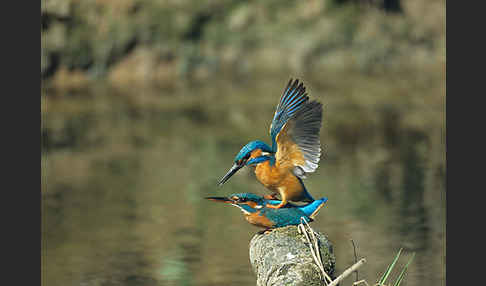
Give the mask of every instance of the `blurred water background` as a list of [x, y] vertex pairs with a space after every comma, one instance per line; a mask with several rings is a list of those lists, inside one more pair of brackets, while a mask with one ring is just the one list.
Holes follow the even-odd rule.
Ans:
[[[268, 130], [276, 104], [290, 76], [303, 80], [311, 97], [325, 104], [321, 137], [323, 152], [319, 168], [304, 182], [314, 197], [328, 197], [329, 201], [312, 224], [315, 229], [326, 233], [334, 246], [338, 274], [354, 262], [352, 238], [356, 244], [358, 256], [367, 258], [368, 263], [359, 270], [359, 277], [373, 283], [378, 279], [401, 247], [405, 249], [400, 267], [414, 251], [416, 256], [402, 285], [445, 285], [445, 204], [446, 200], [445, 91], [445, 1], [312, 0], [306, 1], [251, 1], [47, 0], [42, 3], [41, 20], [41, 88], [42, 250], [42, 285], [255, 285], [256, 280], [249, 263], [248, 246], [250, 239], [259, 229], [247, 223], [237, 209], [203, 200], [204, 196], [216, 196], [239, 192], [267, 193], [249, 168], [243, 169], [221, 188], [216, 183], [231, 165], [235, 154], [250, 140], [259, 139], [269, 142]], [[352, 285], [354, 275], [340, 284]]]

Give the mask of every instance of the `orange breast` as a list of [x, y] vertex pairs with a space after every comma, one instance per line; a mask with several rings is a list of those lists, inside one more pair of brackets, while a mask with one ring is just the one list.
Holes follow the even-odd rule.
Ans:
[[274, 226], [276, 224], [274, 223], [264, 216], [260, 215], [260, 211], [257, 211], [259, 212], [252, 213], [246, 216], [246, 220], [251, 224], [261, 227], [269, 228]]
[[[265, 162], [258, 164], [255, 169], [255, 173], [258, 180], [261, 183], [268, 189], [276, 193], [280, 193], [281, 197], [285, 197], [289, 200], [296, 201], [300, 201], [302, 198], [303, 187], [295, 175], [291, 172], [292, 164], [279, 164], [279, 162], [272, 166], [270, 165], [270, 161], [265, 161]], [[255, 158], [262, 155], [262, 151], [259, 149], [255, 149], [249, 158]]]
[[277, 165], [271, 166], [269, 161], [267, 161], [257, 165], [255, 172], [257, 179], [267, 188], [275, 192], [280, 193], [281, 197], [285, 196], [288, 200], [297, 201], [301, 199], [303, 188], [300, 182], [294, 174], [290, 170], [281, 168]]
[[283, 177], [282, 178], [282, 173], [274, 166], [270, 166], [270, 162], [269, 161], [265, 161], [265, 162], [258, 164], [255, 169], [255, 174], [258, 180], [267, 188], [276, 192], [278, 191], [278, 186]]

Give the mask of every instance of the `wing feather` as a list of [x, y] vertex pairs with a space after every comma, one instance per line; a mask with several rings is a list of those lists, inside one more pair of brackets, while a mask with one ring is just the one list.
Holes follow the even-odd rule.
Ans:
[[270, 133], [272, 140], [272, 149], [275, 153], [277, 150], [276, 137], [290, 118], [299, 111], [302, 107], [309, 99], [306, 93], [306, 89], [301, 81], [300, 84], [297, 78], [294, 82], [291, 78], [281, 97], [276, 109], [270, 128]]
[[322, 121], [322, 104], [316, 101], [307, 102], [290, 118], [289, 118], [275, 138], [277, 146], [276, 157], [277, 164], [282, 165], [288, 165], [289, 168], [294, 168], [294, 174], [301, 178], [305, 178], [305, 174], [313, 172], [317, 169], [321, 153], [320, 138], [319, 134]]

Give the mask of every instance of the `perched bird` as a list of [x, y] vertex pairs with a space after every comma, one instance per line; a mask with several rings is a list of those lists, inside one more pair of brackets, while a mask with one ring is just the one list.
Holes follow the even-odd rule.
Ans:
[[270, 133], [272, 141], [272, 148], [263, 142], [258, 140], [250, 142], [244, 146], [235, 157], [233, 166], [220, 180], [219, 185], [223, 184], [240, 169], [245, 166], [254, 166], [257, 179], [268, 189], [272, 191], [272, 195], [265, 198], [275, 198], [279, 193], [282, 201], [277, 205], [268, 205], [269, 208], [281, 208], [290, 201], [296, 201], [313, 202], [313, 198], [306, 189], [302, 180], [306, 178], [306, 174], [314, 172], [317, 168], [321, 153], [320, 140], [319, 134], [322, 120], [322, 104], [316, 101], [309, 101], [304, 85], [297, 79], [293, 82], [291, 78], [284, 91], [275, 112], [270, 128]]
[[309, 222], [313, 221], [319, 210], [323, 207], [327, 200], [327, 198], [323, 198], [319, 200], [315, 200], [311, 203], [302, 206], [294, 205], [289, 203], [284, 207], [277, 209], [266, 207], [269, 205], [276, 205], [280, 204], [280, 200], [269, 200], [251, 193], [239, 193], [237, 194], [233, 194], [227, 197], [207, 197], [206, 199], [230, 204], [239, 208], [244, 214], [247, 221], [251, 224], [268, 229], [292, 225], [297, 225], [301, 222], [301, 218]]

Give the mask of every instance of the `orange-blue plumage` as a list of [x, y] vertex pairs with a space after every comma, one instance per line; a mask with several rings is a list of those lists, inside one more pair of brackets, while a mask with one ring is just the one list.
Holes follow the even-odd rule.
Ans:
[[270, 205], [278, 205], [282, 202], [278, 200], [269, 200], [251, 193], [240, 193], [238, 194], [233, 194], [227, 197], [210, 197], [206, 198], [214, 201], [227, 203], [237, 207], [242, 211], [245, 216], [245, 219], [251, 224], [265, 228], [274, 228], [292, 225], [298, 225], [303, 218], [308, 222], [312, 221], [319, 211], [324, 205], [328, 198], [323, 198], [319, 200], [315, 200], [311, 203], [301, 206], [286, 204], [284, 207], [276, 209], [267, 207]]
[[306, 174], [313, 172], [317, 169], [321, 153], [319, 133], [322, 119], [322, 105], [315, 101], [310, 101], [305, 91], [305, 87], [297, 80], [290, 80], [277, 106], [270, 128], [270, 133], [272, 141], [272, 148], [260, 140], [252, 141], [245, 145], [235, 157], [233, 166], [220, 181], [220, 185], [224, 183], [243, 166], [254, 166], [257, 179], [268, 189], [275, 195], [280, 193], [281, 201], [278, 205], [269, 205], [270, 208], [281, 208], [289, 201], [301, 201], [310, 202], [315, 201], [305, 188], [302, 179], [306, 178]]

